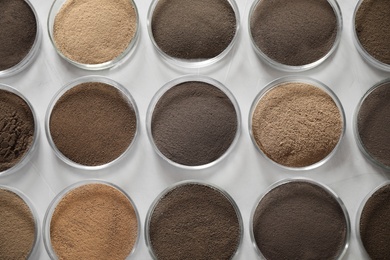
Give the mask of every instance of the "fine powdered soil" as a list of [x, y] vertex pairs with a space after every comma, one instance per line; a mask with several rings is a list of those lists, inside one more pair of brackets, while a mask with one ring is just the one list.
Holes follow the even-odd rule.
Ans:
[[315, 86], [303, 83], [283, 83], [268, 91], [258, 102], [252, 116], [252, 131], [255, 142], [267, 157], [279, 164], [290, 167], [304, 167], [317, 163], [329, 155], [333, 150], [339, 141], [342, 133], [342, 120], [341, 113], [330, 95]]
[[221, 260], [227, 260], [233, 257], [240, 243], [240, 227], [238, 215], [230, 201], [218, 190], [201, 184], [183, 184], [169, 191], [162, 196], [151, 213], [151, 217], [149, 227], [149, 232], [151, 247], [158, 260], [200, 259]]
[[124, 96], [121, 91], [110, 85], [96, 82], [90, 82], [77, 85], [64, 93], [59, 99], [54, 106], [50, 118], [50, 133], [54, 143], [61, 153], [71, 160], [82, 165], [91, 166], [104, 165], [116, 159], [123, 154], [132, 142], [136, 132], [136, 115], [132, 106]]
[[374, 90], [365, 98], [359, 110], [357, 121], [358, 132], [362, 143], [366, 151], [376, 160], [388, 167], [390, 167], [390, 97], [390, 82], [382, 85]]
[[152, 16], [151, 27], [154, 39], [160, 49], [168, 55], [172, 57], [184, 59], [209, 59], [217, 56], [225, 50], [231, 42], [234, 37], [237, 28], [235, 14], [233, 9], [227, 0], [159, 0]]
[[0, 90], [0, 172], [10, 169], [18, 163], [29, 150], [34, 140], [34, 132], [35, 124], [33, 115], [31, 110], [27, 103], [21, 98], [15, 94], [5, 90]]
[[253, 227], [254, 238], [257, 245], [264, 257], [269, 260], [292, 259], [308, 260], [313, 259], [323, 260], [338, 259], [344, 248], [347, 237], [347, 223], [342, 209], [334, 197], [331, 196], [327, 191], [316, 185], [301, 181], [296, 181], [281, 185], [273, 189], [263, 197], [257, 206], [253, 219]]
[[203, 165], [214, 161], [223, 155], [233, 142], [237, 131], [237, 114], [234, 106], [228, 96], [215, 86], [201, 82], [186, 82], [175, 86], [165, 92], [157, 103], [153, 112], [151, 125], [152, 135], [155, 143], [160, 152], [169, 159], [180, 164], [191, 166]]
[[133, 249], [138, 235], [138, 227], [137, 216], [132, 205], [126, 196], [114, 187], [103, 184], [89, 184], [76, 188], [65, 195], [56, 207], [50, 222], [50, 238], [53, 249], [59, 259], [67, 260], [80, 259], [94, 259], [98, 260], [117, 259], [126, 259]]
[[23, 199], [13, 192], [0, 188], [0, 259], [27, 259], [31, 252], [35, 241], [35, 237], [36, 227], [32, 213], [30, 209]]
[[337, 33], [337, 19], [334, 10], [327, 0], [262, 0], [256, 7], [252, 15], [250, 22], [250, 29], [254, 42], [261, 51], [271, 59], [285, 65], [296, 66], [300, 66], [312, 63], [324, 57], [331, 49], [335, 41]]
[[23, 0], [0, 0], [0, 11], [1, 9], [0, 21], [0, 71], [8, 69], [16, 65], [23, 60], [30, 51], [37, 36], [37, 23], [35, 15], [29, 5]]
[[386, 64], [390, 64], [390, 15], [389, 0], [364, 0], [357, 11], [355, 21], [355, 27], [358, 38], [364, 49], [372, 56], [376, 59]]
[[137, 26], [137, 16], [134, 6], [130, 0], [67, 0], [58, 13], [55, 18], [53, 31], [55, 43], [62, 54], [68, 58], [79, 63], [88, 64], [99, 64], [113, 60], [125, 51], [135, 34]]
[[374, 193], [368, 200], [364, 206], [363, 210], [360, 217], [360, 224], [359, 229], [362, 242], [366, 251], [372, 260], [389, 259], [390, 255], [390, 249], [389, 245], [390, 237], [390, 226], [388, 220], [390, 217], [390, 185], [387, 184]]

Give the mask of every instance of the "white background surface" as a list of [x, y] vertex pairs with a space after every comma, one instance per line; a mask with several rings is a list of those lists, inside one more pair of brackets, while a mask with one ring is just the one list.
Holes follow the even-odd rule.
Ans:
[[[329, 186], [338, 194], [344, 202], [350, 214], [353, 229], [350, 248], [344, 259], [363, 259], [354, 232], [357, 207], [368, 192], [381, 183], [388, 179], [384, 172], [372, 166], [359, 151], [355, 142], [352, 130], [352, 119], [355, 108], [359, 100], [372, 85], [390, 75], [375, 69], [364, 62], [355, 49], [352, 39], [352, 14], [357, 0], [347, 0], [339, 1], [344, 21], [340, 46], [327, 62], [312, 70], [295, 74], [308, 76], [321, 81], [330, 87], [338, 96], [345, 109], [347, 121], [347, 130], [340, 148], [331, 160], [319, 168], [306, 172], [291, 172], [275, 166], [261, 157], [250, 140], [247, 124], [250, 106], [256, 94], [270, 81], [290, 74], [272, 69], [258, 59], [250, 44], [247, 27], [247, 19], [252, 0], [237, 0], [241, 18], [239, 38], [235, 49], [219, 63], [210, 67], [192, 70], [172, 67], [163, 62], [153, 48], [147, 33], [147, 13], [151, 0], [136, 0], [140, 17], [141, 33], [136, 52], [120, 67], [99, 72], [89, 72], [76, 68], [62, 60], [56, 53], [48, 37], [46, 24], [51, 1], [43, 0], [30, 0], [37, 10], [43, 31], [43, 39], [41, 49], [37, 58], [27, 69], [12, 77], [0, 80], [1, 83], [9, 84], [23, 93], [31, 102], [39, 118], [40, 136], [38, 149], [30, 162], [20, 170], [11, 176], [0, 179], [0, 184], [16, 187], [29, 196], [38, 211], [41, 223], [49, 204], [56, 194], [66, 187], [78, 181], [93, 178], [99, 178], [119, 185], [132, 197], [139, 211], [142, 225], [142, 234], [133, 259], [150, 259], [144, 239], [144, 222], [148, 208], [156, 196], [166, 187], [180, 181], [190, 179], [203, 180], [222, 187], [235, 199], [242, 213], [244, 224], [244, 237], [238, 259], [256, 259], [257, 256], [252, 246], [249, 234], [249, 223], [250, 213], [259, 196], [269, 185], [284, 178], [301, 176], [311, 178]], [[202, 171], [185, 171], [174, 167], [161, 160], [153, 150], [146, 135], [145, 120], [147, 107], [153, 95], [163, 84], [172, 79], [185, 74], [203, 74], [219, 80], [235, 95], [241, 109], [242, 117], [242, 134], [237, 145], [230, 155], [218, 165]], [[100, 171], [84, 171], [72, 168], [59, 160], [49, 146], [44, 131], [44, 118], [48, 104], [55, 93], [67, 82], [81, 76], [95, 74], [107, 76], [124, 85], [132, 94], [138, 106], [140, 114], [140, 134], [131, 152], [116, 165]], [[49, 259], [40, 240], [40, 251], [38, 259]]]

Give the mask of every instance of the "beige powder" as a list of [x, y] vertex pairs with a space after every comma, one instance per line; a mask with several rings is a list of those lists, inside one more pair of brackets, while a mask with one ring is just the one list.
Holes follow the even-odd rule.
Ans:
[[79, 63], [88, 64], [98, 64], [110, 61], [122, 54], [128, 46], [133, 38], [137, 27], [137, 17], [134, 5], [130, 0], [67, 0], [55, 17], [53, 33], [56, 45], [60, 52], [68, 58]]
[[36, 228], [33, 215], [30, 209], [23, 199], [13, 192], [11, 191], [0, 188], [0, 259], [26, 259], [32, 251], [35, 240], [35, 236]]
[[302, 167], [311, 165], [320, 161], [326, 157], [336, 146], [342, 133], [342, 119], [341, 114], [337, 106], [333, 100], [327, 93], [320, 89], [311, 85], [302, 83], [284, 83], [272, 89], [263, 96], [258, 103], [254, 111], [252, 118], [252, 128], [254, 139], [261, 150], [272, 160], [282, 165], [290, 167]]
[[59, 259], [100, 259], [104, 260], [115, 259], [125, 259], [132, 251], [136, 241], [138, 233], [138, 225], [136, 212], [127, 197], [121, 192], [114, 187], [103, 184], [87, 184], [71, 191], [64, 196], [55, 209], [50, 224], [50, 239], [54, 250]]

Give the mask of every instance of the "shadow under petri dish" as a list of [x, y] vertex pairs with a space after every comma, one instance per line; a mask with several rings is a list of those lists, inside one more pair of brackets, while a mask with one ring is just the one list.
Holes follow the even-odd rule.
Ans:
[[137, 28], [137, 15], [135, 7], [131, 0], [67, 0], [56, 15], [53, 28], [53, 36], [56, 47], [64, 56], [71, 60], [81, 64], [100, 64], [111, 61], [123, 54], [130, 44], [135, 35]]
[[329, 53], [335, 43], [338, 30], [338, 26], [337, 17], [333, 8], [327, 0], [260, 0], [256, 6], [250, 19], [250, 31], [255, 45], [269, 58], [281, 64], [292, 66], [301, 66], [313, 63], [320, 59]]
[[174, 162], [182, 165], [191, 166], [205, 165], [214, 161], [221, 157], [230, 147], [235, 137], [238, 130], [237, 112], [232, 102], [226, 94], [218, 88], [208, 83], [196, 81], [188, 81], [177, 85], [169, 89], [161, 96], [156, 105], [153, 112], [151, 124], [151, 131], [154, 142], [159, 150], [165, 157]]
[[191, 0], [158, 0], [151, 19], [151, 29], [154, 40], [159, 48], [168, 55], [175, 58], [190, 60], [208, 59], [216, 57], [224, 51], [231, 43], [235, 35], [237, 27], [237, 23], [235, 13], [231, 5], [228, 0], [199, 0], [195, 1]]
[[283, 166], [290, 167], [304, 167], [312, 165], [321, 161], [327, 157], [334, 149], [338, 143], [343, 132], [342, 116], [340, 111], [332, 97], [324, 91], [317, 87], [306, 83], [292, 82], [287, 83], [283, 83], [272, 88], [261, 98], [255, 106], [252, 118], [252, 133], [256, 144], [261, 151], [271, 160]]
[[389, 242], [390, 240], [390, 226], [388, 220], [390, 217], [390, 184], [387, 184], [376, 191], [367, 201], [364, 206], [360, 216], [359, 229], [361, 241], [371, 260], [388, 259], [390, 252]]
[[9, 69], [20, 63], [29, 53], [34, 43], [37, 36], [37, 21], [34, 13], [30, 6], [23, 0], [0, 0], [0, 8], [1, 12], [0, 19], [0, 71]]
[[132, 142], [135, 136], [137, 125], [136, 113], [133, 107], [125, 97], [123, 93], [115, 87], [108, 84], [97, 82], [86, 82], [75, 86], [65, 92], [58, 100], [52, 109], [49, 121], [50, 129], [50, 134], [55, 145], [60, 152], [67, 158], [76, 163], [87, 166], [95, 166], [104, 165], [113, 161], [119, 157], [125, 152]]
[[130, 200], [120, 191], [112, 186], [98, 183], [94, 183], [81, 186], [69, 191], [64, 195], [56, 206], [50, 220], [50, 240], [52, 248], [59, 259], [99, 259], [103, 260], [112, 259], [126, 259], [132, 252], [138, 237], [138, 221], [136, 212]]
[[325, 260], [332, 259], [338, 259], [344, 250], [348, 237], [347, 233], [349, 228], [344, 212], [339, 203], [328, 191], [317, 185], [303, 181], [294, 181], [282, 184], [272, 189], [267, 193], [263, 197], [256, 207], [253, 217], [253, 224], [252, 228], [254, 241], [262, 255], [269, 260], [292, 259], [321, 259]]
[[34, 217], [29, 207], [23, 199], [13, 192], [0, 187], [0, 259], [28, 259], [33, 249], [35, 241], [36, 228]]
[[390, 94], [390, 81], [377, 87], [365, 97], [359, 109], [357, 117], [357, 128], [359, 137], [362, 145], [366, 152], [376, 161], [390, 169]]
[[149, 225], [147, 228], [149, 239], [148, 243], [156, 259], [164, 260], [167, 259], [211, 259], [215, 260], [230, 259], [234, 256], [239, 246], [241, 238], [241, 230], [240, 217], [231, 201], [219, 190], [206, 185], [194, 183], [188, 183], [179, 185], [161, 195], [149, 214]]
[[356, 13], [355, 20], [355, 28], [358, 39], [364, 49], [373, 57], [380, 62], [390, 65], [390, 14], [389, 1], [385, 0], [363, 0]]
[[3, 89], [0, 89], [0, 173], [9, 169], [18, 164], [30, 149], [34, 140], [35, 128], [34, 116], [28, 104], [19, 96]]

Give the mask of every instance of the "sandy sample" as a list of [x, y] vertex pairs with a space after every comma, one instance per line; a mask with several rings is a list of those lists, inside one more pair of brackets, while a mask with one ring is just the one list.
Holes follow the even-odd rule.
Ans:
[[138, 236], [138, 227], [137, 216], [132, 204], [129, 200], [122, 192], [111, 186], [103, 184], [87, 184], [74, 189], [68, 192], [61, 200], [56, 207], [52, 216], [50, 224], [50, 238], [53, 249], [59, 259], [67, 260], [80, 259], [93, 259], [97, 260], [118, 259], [126, 259], [132, 251]]
[[360, 216], [360, 224], [359, 228], [361, 240], [366, 251], [372, 260], [388, 259], [390, 256], [390, 225], [388, 221], [390, 217], [390, 183], [377, 190], [367, 201]]
[[64, 93], [58, 100], [54, 106], [50, 118], [50, 133], [54, 143], [60, 152], [69, 159], [79, 164], [90, 166], [104, 165], [116, 159], [124, 153], [132, 142], [136, 132], [137, 125], [135, 112], [133, 107], [121, 91], [110, 85], [104, 83], [92, 82], [77, 85]]
[[239, 216], [229, 199], [218, 190], [201, 184], [183, 184], [167, 192], [161, 197], [151, 213], [149, 227], [149, 234], [151, 247], [158, 260], [173, 259], [199, 259], [220, 260], [231, 259], [234, 255], [239, 246], [241, 230]]
[[184, 59], [207, 59], [215, 57], [222, 53], [229, 45], [232, 41], [236, 32], [237, 24], [234, 11], [228, 0], [159, 0], [152, 15], [151, 27], [153, 36], [156, 43], [163, 52], [172, 57]]
[[390, 93], [390, 82], [387, 82], [374, 90], [365, 98], [359, 110], [357, 117], [357, 129], [361, 142], [367, 153], [377, 161], [390, 168]]
[[155, 106], [152, 117], [151, 126], [152, 136], [157, 147], [164, 156], [173, 161], [180, 164], [190, 166], [194, 166], [207, 164], [216, 160], [226, 152], [232, 143], [236, 135], [238, 123], [237, 120], [237, 114], [234, 105], [226, 94], [215, 86], [202, 82], [193, 81], [179, 84], [166, 91], [161, 97]]
[[137, 15], [133, 3], [129, 0], [67, 0], [58, 13], [55, 18], [53, 32], [55, 44], [61, 53], [69, 59], [79, 63], [88, 64], [98, 64], [110, 61], [118, 57], [127, 49], [135, 34], [137, 27]]
[[267, 157], [279, 164], [290, 167], [304, 167], [317, 163], [329, 155], [333, 150], [339, 141], [342, 134], [342, 130], [343, 126], [341, 113], [331, 96], [319, 88], [305, 83], [283, 83], [268, 91], [257, 103], [252, 116], [252, 131], [255, 142]]
[[308, 260], [315, 259], [322, 260], [337, 259], [344, 249], [347, 237], [347, 228], [348, 224], [341, 207], [335, 198], [322, 188], [316, 185], [301, 181], [296, 181], [280, 185], [273, 189], [264, 196], [258, 204], [253, 217], [253, 230], [255, 242], [260, 251], [267, 260], [294, 259]]
[[29, 207], [21, 197], [11, 191], [0, 188], [0, 259], [27, 259], [31, 252], [35, 241], [35, 236], [36, 228], [33, 215]]
[[21, 98], [17, 95], [8, 91], [0, 89], [0, 172], [10, 169], [18, 163], [30, 149], [34, 139], [35, 129], [34, 131], [35, 125], [34, 118], [31, 110], [28, 104]]
[[312, 63], [322, 58], [330, 51], [334, 44], [336, 39], [338, 27], [336, 15], [332, 7], [327, 0], [262, 0], [255, 8], [250, 19], [250, 32], [257, 47], [267, 56], [271, 59], [281, 64], [293, 66], [300, 66]]
[[383, 63], [390, 65], [390, 15], [389, 0], [364, 0], [357, 11], [355, 19], [355, 27], [358, 39], [365, 50], [373, 57]]
[[35, 15], [29, 5], [23, 0], [0, 0], [0, 11], [1, 9], [0, 21], [0, 71], [9, 69], [22, 61], [30, 51], [37, 36], [37, 23]]

